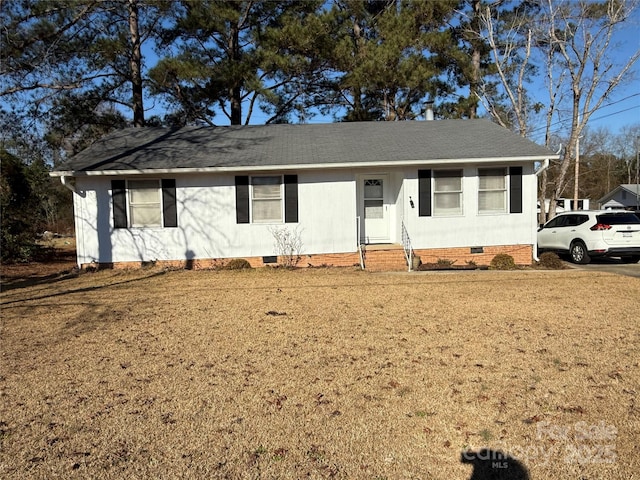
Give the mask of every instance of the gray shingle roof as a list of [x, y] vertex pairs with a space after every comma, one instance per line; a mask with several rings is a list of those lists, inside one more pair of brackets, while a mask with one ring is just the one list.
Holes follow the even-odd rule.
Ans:
[[186, 169], [205, 170], [226, 170], [254, 168], [300, 168], [352, 166], [380, 164], [394, 165], [470, 160], [538, 160], [555, 157], [553, 152], [486, 120], [443, 120], [437, 121], [380, 122], [212, 127], [186, 127], [174, 130], [163, 128], [131, 128], [115, 132], [105, 137], [55, 169], [60, 174], [75, 174]]
[[610, 199], [614, 197], [620, 192], [625, 191], [629, 193], [632, 197], [633, 203], [635, 203], [636, 195], [640, 195], [640, 185], [636, 184], [621, 184], [596, 201], [596, 203], [601, 204], [605, 203]]

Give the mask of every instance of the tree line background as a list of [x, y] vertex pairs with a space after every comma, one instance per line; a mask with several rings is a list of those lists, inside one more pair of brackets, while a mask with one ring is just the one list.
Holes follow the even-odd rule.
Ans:
[[127, 127], [306, 122], [327, 118], [337, 121], [411, 121], [424, 115], [425, 101], [433, 102], [436, 118], [487, 118], [556, 151], [562, 146], [563, 157], [541, 175], [539, 198], [572, 197], [576, 140], [581, 139], [579, 197], [597, 199], [621, 183], [634, 183], [640, 124], [626, 126], [619, 132], [587, 129], [587, 122], [620, 89], [633, 84], [632, 70], [640, 51], [623, 60], [616, 56], [616, 31], [638, 18], [637, 0], [292, 0], [288, 1], [142, 0], [4, 0], [0, 5], [0, 76], [2, 260], [28, 259], [33, 252], [33, 239], [45, 230], [72, 231], [71, 193], [48, 176], [48, 170], [109, 132]]

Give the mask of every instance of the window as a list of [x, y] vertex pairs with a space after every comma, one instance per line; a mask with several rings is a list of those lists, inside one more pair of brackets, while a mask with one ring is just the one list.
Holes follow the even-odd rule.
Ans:
[[280, 175], [276, 176], [255, 176], [250, 178], [246, 176], [235, 176], [236, 200], [236, 217], [237, 223], [290, 223], [298, 222], [298, 184], [297, 175]]
[[597, 216], [597, 222], [602, 224], [613, 225], [636, 224], [640, 224], [640, 219], [634, 213], [630, 212], [628, 213], [609, 213], [601, 214]]
[[[422, 217], [434, 215], [440, 216], [455, 215], [463, 215], [463, 193], [462, 183], [463, 173], [461, 169], [452, 170], [418, 170], [418, 200], [419, 204], [418, 215]], [[523, 213], [522, 189], [523, 185], [523, 169], [519, 166], [513, 166], [508, 168], [503, 167], [479, 169], [478, 200], [478, 212], [483, 213], [506, 212], [508, 207], [509, 213]]]
[[556, 228], [562, 226], [565, 220], [563, 216], [556, 216], [551, 220], [547, 222], [544, 226], [544, 228]]
[[174, 179], [152, 180], [112, 180], [113, 218], [114, 228], [145, 227], [177, 227], [176, 190]]
[[283, 215], [282, 200], [282, 178], [279, 176], [266, 176], [262, 177], [252, 177], [251, 182], [251, 191], [252, 223], [275, 223], [282, 222]]
[[128, 192], [130, 219], [130, 227], [157, 227], [161, 226], [161, 205], [160, 186], [158, 180], [137, 180], [128, 182]]
[[479, 169], [478, 209], [480, 213], [506, 213], [507, 205], [507, 180], [505, 168], [488, 168], [484, 169]]
[[462, 215], [462, 170], [435, 170], [433, 173], [434, 182], [433, 183], [433, 197], [434, 215]]
[[565, 223], [562, 225], [567, 227], [578, 226], [588, 221], [588, 215], [574, 214], [573, 214], [565, 216], [567, 217]]
[[364, 217], [367, 219], [383, 219], [383, 204], [384, 200], [383, 195], [383, 179], [366, 179], [364, 182]]

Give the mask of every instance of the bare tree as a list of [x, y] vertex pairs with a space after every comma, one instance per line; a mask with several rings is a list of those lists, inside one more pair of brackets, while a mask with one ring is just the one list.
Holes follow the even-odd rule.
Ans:
[[[618, 87], [632, 80], [630, 70], [640, 56], [640, 49], [633, 54], [621, 64], [617, 64], [612, 54], [615, 47], [612, 43], [612, 37], [622, 23], [629, 18], [638, 5], [636, 1], [608, 0], [597, 2], [584, 0], [572, 1], [545, 0], [543, 17], [548, 27], [548, 37], [538, 39], [538, 46], [549, 60], [548, 67], [548, 79], [567, 77], [567, 82], [554, 86], [561, 86], [560, 91], [550, 87], [551, 98], [557, 98], [558, 93], [565, 94], [568, 104], [569, 136], [564, 157], [560, 164], [552, 193], [552, 199], [562, 195], [569, 183], [568, 171], [576, 156], [576, 142], [581, 135], [593, 113], [598, 110]], [[562, 105], [558, 105], [554, 112], [562, 121]], [[555, 202], [551, 201], [549, 216], [555, 216]]]
[[[591, 117], [619, 87], [633, 80], [630, 70], [640, 56], [640, 49], [621, 62], [615, 61], [613, 37], [623, 23], [638, 9], [638, 0], [544, 0], [536, 3], [520, 2], [511, 10], [502, 9], [502, 1], [489, 4], [481, 14], [483, 27], [495, 62], [497, 84], [485, 77], [480, 94], [482, 103], [495, 121], [504, 126], [515, 130], [523, 136], [528, 136], [531, 130], [531, 112], [544, 112], [545, 145], [553, 149], [554, 127], [557, 123], [569, 123], [565, 133], [567, 139], [563, 158], [554, 168], [553, 176], [542, 173], [539, 193], [541, 206], [546, 198], [554, 199], [561, 196], [570, 183], [569, 166], [575, 165], [576, 143]], [[544, 105], [532, 102], [526, 92], [531, 76], [544, 77], [548, 98]], [[549, 217], [555, 216], [555, 201], [550, 201]], [[541, 222], [546, 219], [543, 212]]]
[[496, 122], [504, 127], [517, 131], [521, 136], [526, 137], [529, 133], [529, 114], [531, 102], [526, 89], [526, 82], [534, 71], [531, 55], [534, 35], [528, 12], [517, 8], [511, 11], [502, 12], [497, 4], [487, 5], [483, 12], [479, 10], [478, 14], [490, 48], [498, 83], [492, 82], [490, 77], [484, 77], [479, 83], [478, 93], [480, 101]]

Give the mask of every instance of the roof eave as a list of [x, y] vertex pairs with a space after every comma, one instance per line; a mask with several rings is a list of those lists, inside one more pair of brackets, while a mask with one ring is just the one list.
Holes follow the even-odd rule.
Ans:
[[560, 157], [555, 155], [539, 156], [495, 157], [459, 159], [454, 160], [450, 159], [415, 160], [390, 163], [386, 161], [326, 163], [275, 165], [260, 165], [225, 167], [168, 168], [164, 169], [144, 169], [86, 170], [63, 170], [49, 172], [52, 177], [109, 176], [164, 174], [211, 173], [230, 173], [235, 172], [309, 170], [336, 169], [368, 168], [416, 166], [421, 166], [441, 164], [498, 163], [537, 162]]

